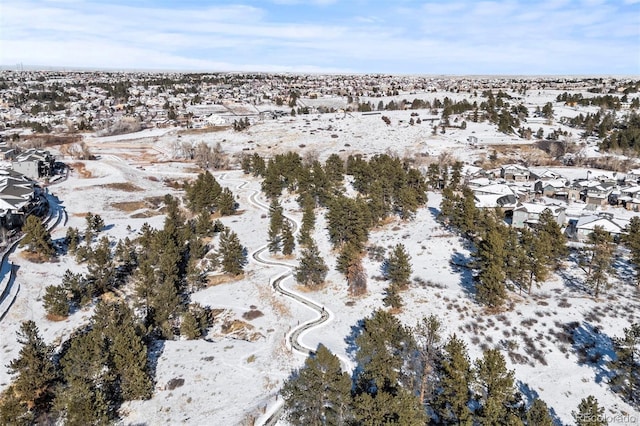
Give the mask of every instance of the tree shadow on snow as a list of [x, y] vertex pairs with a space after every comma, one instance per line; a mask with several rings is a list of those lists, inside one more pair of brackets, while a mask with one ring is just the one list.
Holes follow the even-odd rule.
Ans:
[[595, 327], [588, 323], [584, 322], [573, 330], [573, 347], [576, 352], [579, 365], [589, 365], [595, 372], [595, 379], [596, 383], [601, 383], [604, 379], [606, 384], [614, 376], [613, 372], [608, 368], [608, 362], [616, 359], [616, 355], [614, 349], [612, 339], [607, 335], [601, 332], [599, 328]]
[[476, 291], [473, 273], [470, 264], [472, 260], [470, 256], [457, 251], [454, 251], [451, 257], [450, 263], [452, 270], [460, 275], [460, 284], [467, 295], [471, 297], [475, 297]]
[[[520, 381], [517, 381], [516, 386], [518, 390], [523, 397], [526, 406], [528, 410], [536, 399], [540, 399], [538, 392], [530, 388], [529, 385]], [[551, 417], [554, 425], [559, 426], [563, 426], [562, 422], [558, 416], [554, 408], [552, 407], [545, 401], [549, 410], [549, 414]]]
[[156, 374], [159, 360], [164, 350], [165, 345], [165, 341], [161, 339], [154, 339], [149, 342], [148, 347], [148, 363], [149, 373], [156, 387], [158, 386]]

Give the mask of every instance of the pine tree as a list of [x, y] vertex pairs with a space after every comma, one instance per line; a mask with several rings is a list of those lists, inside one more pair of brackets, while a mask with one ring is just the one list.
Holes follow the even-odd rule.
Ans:
[[631, 218], [630, 222], [626, 228], [626, 234], [623, 234], [621, 239], [630, 252], [631, 261], [636, 270], [636, 282], [639, 287], [640, 285], [640, 217], [635, 216]]
[[312, 245], [302, 250], [301, 256], [298, 267], [296, 267], [294, 275], [297, 282], [306, 286], [312, 287], [316, 287], [323, 283], [328, 272], [328, 267], [320, 255], [318, 248], [315, 244], [310, 244]]
[[394, 393], [385, 391], [381, 391], [374, 393], [363, 393], [356, 395], [353, 401], [353, 410], [354, 424], [366, 426], [391, 425], [422, 426], [427, 424], [427, 415], [418, 398], [405, 389], [401, 388]]
[[362, 333], [357, 336], [355, 341], [358, 348], [356, 355], [359, 373], [354, 379], [357, 391], [374, 394], [383, 391], [393, 394], [401, 387], [410, 385], [412, 378], [409, 360], [414, 353], [416, 345], [409, 328], [402, 325], [398, 319], [390, 313], [383, 310], [378, 309], [369, 317], [365, 318], [362, 323]]
[[65, 243], [67, 247], [68, 252], [74, 254], [80, 242], [80, 237], [77, 228], [69, 227], [67, 230], [65, 238]]
[[497, 307], [501, 306], [506, 298], [506, 291], [504, 282], [506, 278], [504, 267], [506, 255], [504, 248], [504, 240], [498, 224], [491, 218], [488, 224], [489, 227], [484, 236], [478, 245], [475, 261], [480, 270], [477, 279], [477, 297], [480, 302], [490, 307]]
[[109, 400], [104, 391], [90, 382], [80, 380], [78, 381], [73, 381], [61, 388], [54, 403], [57, 411], [63, 414], [64, 424], [71, 426], [83, 426], [87, 425], [106, 426], [113, 423], [110, 413], [111, 409]]
[[100, 294], [102, 294], [111, 289], [115, 281], [115, 267], [113, 261], [113, 257], [110, 246], [111, 244], [107, 236], [103, 236], [100, 240], [97, 246], [91, 253], [88, 259], [88, 278], [92, 283], [96, 291]]
[[33, 215], [29, 215], [26, 220], [22, 230], [24, 235], [20, 243], [20, 247], [27, 246], [28, 251], [35, 253], [47, 258], [54, 255], [55, 251], [51, 237], [51, 235], [38, 217]]
[[615, 247], [613, 243], [613, 239], [608, 232], [599, 226], [595, 226], [593, 231], [589, 236], [587, 246], [584, 253], [584, 260], [587, 267], [586, 282], [594, 291], [594, 297], [598, 298], [601, 291], [609, 287], [608, 276], [611, 270], [611, 265], [613, 254]]
[[336, 425], [347, 424], [350, 419], [350, 403], [351, 381], [349, 375], [341, 370], [340, 360], [323, 345], [319, 345], [317, 351], [306, 359], [304, 366], [293, 373], [283, 386], [282, 393], [287, 413], [287, 420], [294, 425]]
[[640, 407], [640, 323], [635, 323], [628, 328], [624, 328], [624, 337], [613, 337], [613, 344], [616, 355], [616, 359], [609, 364], [614, 375], [610, 383], [614, 390], [622, 394], [625, 400], [636, 407]]
[[237, 208], [237, 204], [234, 196], [232, 192], [228, 188], [224, 188], [221, 192], [217, 199], [217, 209], [221, 216], [227, 216], [232, 215], [236, 212]]
[[442, 324], [439, 318], [434, 315], [427, 316], [420, 320], [412, 330], [415, 341], [418, 356], [416, 360], [418, 364], [416, 370], [418, 377], [418, 389], [421, 402], [425, 403], [433, 397], [436, 387], [436, 371], [437, 365], [440, 355], [440, 347]]
[[315, 226], [315, 209], [316, 205], [315, 201], [311, 195], [305, 194], [302, 200], [302, 206], [303, 214], [301, 224], [300, 232], [298, 236], [299, 245], [308, 247], [313, 241], [311, 236]]
[[219, 252], [221, 256], [221, 265], [224, 272], [233, 275], [239, 275], [243, 273], [244, 268], [248, 262], [247, 259], [247, 250], [241, 243], [236, 233], [227, 228], [221, 233], [220, 240]]
[[554, 424], [547, 405], [544, 401], [539, 399], [535, 399], [526, 414], [526, 422], [527, 426], [553, 426]]
[[438, 369], [439, 381], [438, 391], [434, 400], [433, 408], [440, 424], [447, 424], [456, 423], [460, 425], [472, 425], [472, 415], [468, 405], [471, 398], [470, 386], [473, 378], [473, 374], [466, 346], [454, 333], [443, 347], [443, 355]]
[[43, 305], [47, 313], [50, 315], [58, 317], [66, 317], [69, 315], [70, 307], [70, 302], [68, 296], [68, 291], [59, 285], [53, 285], [45, 287], [45, 294], [43, 297]]
[[517, 418], [516, 411], [517, 398], [514, 386], [514, 371], [507, 370], [504, 358], [498, 349], [491, 349], [484, 352], [482, 359], [476, 360], [475, 367], [475, 374], [480, 397], [479, 401], [481, 405], [477, 414], [482, 424], [511, 424]]
[[276, 253], [281, 250], [282, 240], [281, 232], [285, 221], [283, 213], [283, 209], [278, 198], [273, 198], [271, 202], [269, 210], [270, 220], [270, 225], [268, 231], [268, 248], [270, 253]]
[[604, 407], [599, 407], [598, 400], [593, 396], [591, 395], [586, 398], [582, 399], [578, 407], [578, 412], [573, 411], [572, 414], [577, 426], [606, 426], [608, 423], [605, 416], [605, 411]]
[[560, 225], [556, 222], [550, 209], [546, 209], [540, 214], [537, 228], [538, 232], [537, 233], [538, 238], [544, 239], [549, 243], [550, 249], [549, 259], [548, 263], [552, 264], [555, 269], [557, 269], [562, 260], [568, 255], [567, 238], [562, 231]]
[[282, 255], [288, 256], [292, 254], [295, 248], [295, 239], [293, 235], [293, 231], [292, 228], [291, 223], [288, 219], [284, 220], [282, 230]]
[[400, 309], [403, 305], [403, 300], [397, 285], [391, 284], [385, 289], [385, 295], [382, 300], [385, 307], [389, 307], [396, 310]]
[[26, 403], [22, 401], [15, 391], [14, 387], [11, 386], [1, 393], [0, 394], [0, 424], [16, 426], [29, 426], [35, 424], [34, 417], [34, 413], [30, 411]]
[[408, 287], [412, 271], [411, 262], [411, 257], [407, 252], [405, 246], [402, 244], [397, 244], [394, 248], [386, 261], [383, 265], [383, 271], [386, 279], [387, 279], [400, 290], [406, 289]]
[[12, 386], [15, 392], [19, 397], [21, 402], [38, 412], [44, 408], [50, 398], [52, 388], [59, 375], [52, 360], [53, 352], [52, 348], [46, 345], [40, 336], [36, 323], [30, 320], [22, 323], [18, 334], [18, 342], [22, 345], [18, 357], [10, 362], [7, 367], [10, 375], [17, 375]]
[[437, 163], [433, 163], [428, 166], [427, 171], [427, 182], [431, 189], [440, 189], [440, 171], [439, 167]]

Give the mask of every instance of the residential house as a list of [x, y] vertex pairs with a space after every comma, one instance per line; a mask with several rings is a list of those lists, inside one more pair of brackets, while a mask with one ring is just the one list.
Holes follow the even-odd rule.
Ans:
[[506, 180], [510, 180], [522, 182], [523, 181], [528, 181], [530, 177], [530, 173], [527, 167], [516, 164], [511, 164], [502, 166], [500, 170], [500, 177]]
[[579, 241], [587, 241], [589, 236], [593, 231], [596, 226], [601, 227], [616, 239], [617, 241], [624, 230], [626, 223], [620, 220], [613, 218], [613, 216], [609, 214], [600, 214], [598, 215], [584, 216], [577, 219], [573, 219], [569, 220], [569, 224], [566, 231], [568, 236]]
[[[568, 184], [567, 180], [563, 178], [557, 179], [537, 180], [534, 185], [534, 189], [536, 193], [546, 197], [554, 198], [558, 198], [566, 200], [569, 200]], [[579, 198], [576, 197], [573, 201]], [[573, 195], [576, 196], [575, 192]]]
[[46, 176], [50, 176], [54, 168], [55, 159], [48, 151], [35, 149], [31, 149], [17, 156], [12, 162], [12, 169], [26, 176], [31, 179], [38, 179]]
[[512, 226], [516, 228], [522, 228], [526, 226], [533, 226], [538, 223], [540, 215], [546, 210], [549, 210], [552, 214], [554, 219], [561, 227], [564, 226], [566, 218], [565, 211], [566, 213], [566, 208], [558, 205], [548, 205], [540, 203], [520, 203], [513, 211]]

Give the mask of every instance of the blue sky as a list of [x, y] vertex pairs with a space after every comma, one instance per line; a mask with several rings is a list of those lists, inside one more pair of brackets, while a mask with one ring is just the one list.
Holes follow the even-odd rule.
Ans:
[[198, 71], [330, 72], [476, 75], [480, 74], [539, 75], [640, 75], [640, 0], [505, 0], [483, 1], [459, 0], [444, 1], [426, 0], [250, 0], [242, 1], [220, 0], [115, 0], [0, 0], [0, 65], [22, 64], [62, 67]]

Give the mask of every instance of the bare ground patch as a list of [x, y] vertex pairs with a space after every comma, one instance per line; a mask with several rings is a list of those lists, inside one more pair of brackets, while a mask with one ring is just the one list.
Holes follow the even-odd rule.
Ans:
[[220, 275], [209, 275], [207, 278], [207, 282], [209, 287], [223, 284], [240, 280], [240, 279], [244, 278], [244, 274], [236, 276], [228, 274], [224, 274]]
[[92, 173], [88, 170], [87, 171], [85, 163], [81, 162], [75, 162], [70, 164], [69, 163], [69, 168], [76, 172], [83, 178], [90, 178], [92, 177]]
[[115, 183], [111, 183], [103, 185], [104, 188], [112, 189], [117, 190], [128, 192], [136, 192], [143, 191], [143, 189], [132, 183], [128, 182], [119, 182]]

